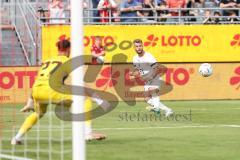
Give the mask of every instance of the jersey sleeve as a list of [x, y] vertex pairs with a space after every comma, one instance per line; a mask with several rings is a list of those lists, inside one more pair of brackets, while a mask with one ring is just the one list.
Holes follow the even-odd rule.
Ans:
[[155, 57], [150, 54], [148, 54], [148, 61], [151, 67], [153, 67], [157, 62], [155, 58]]
[[136, 58], [134, 56], [133, 59], [133, 65], [135, 69], [138, 69], [137, 66]]

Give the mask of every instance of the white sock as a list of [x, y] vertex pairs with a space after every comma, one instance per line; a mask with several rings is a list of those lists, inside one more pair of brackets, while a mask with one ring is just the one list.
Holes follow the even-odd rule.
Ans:
[[84, 125], [85, 127], [85, 136], [90, 135], [92, 133], [92, 129], [91, 125], [87, 124], [86, 125], [86, 121]]
[[147, 103], [152, 106], [153, 106], [153, 102], [151, 97], [150, 99], [147, 100]]
[[84, 135], [85, 139], [85, 140], [89, 140], [92, 139], [92, 129], [91, 124], [89, 124], [91, 125], [87, 124], [87, 122], [84, 123], [84, 127], [85, 137]]
[[165, 111], [166, 112], [172, 110], [166, 106], [162, 103], [161, 104], [159, 96], [156, 96], [151, 98], [146, 102], [155, 108], [160, 108], [160, 109]]
[[33, 107], [34, 106], [34, 102], [32, 98], [28, 98], [28, 100], [26, 106], [30, 106]]
[[21, 141], [22, 138], [24, 134], [20, 133], [19, 131], [15, 137], [15, 138], [17, 141]]
[[92, 100], [97, 103], [97, 105], [101, 106], [104, 111], [108, 111], [106, 110], [110, 107], [110, 103], [108, 101], [101, 99], [95, 92], [92, 97]]
[[160, 102], [160, 99], [159, 102], [159, 107], [160, 109], [165, 111], [166, 112], [171, 111], [171, 109], [167, 107], [167, 106]]

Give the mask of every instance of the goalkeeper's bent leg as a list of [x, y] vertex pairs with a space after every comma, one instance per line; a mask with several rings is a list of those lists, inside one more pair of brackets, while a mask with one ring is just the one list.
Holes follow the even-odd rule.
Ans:
[[91, 111], [92, 107], [92, 100], [89, 98], [85, 98], [84, 108], [86, 115], [86, 119], [91, 119], [87, 121], [85, 121], [85, 136], [87, 140], [88, 134], [89, 136], [92, 132], [91, 116], [91, 112], [88, 111]]
[[92, 129], [91, 112], [88, 112], [92, 110], [92, 102], [94, 99], [88, 97], [88, 98], [85, 99], [84, 107], [86, 114], [86, 119], [90, 119], [86, 121], [85, 122], [85, 140], [101, 140], [106, 138], [106, 135], [99, 133], [94, 133]]
[[31, 113], [25, 120], [18, 132], [16, 136], [14, 137], [17, 141], [21, 141], [21, 138], [34, 126], [41, 117], [46, 113], [47, 109], [47, 104], [40, 104], [36, 102], [34, 105], [35, 107], [35, 112]]
[[21, 139], [24, 135], [26, 133], [34, 126], [40, 117], [38, 113], [36, 112], [34, 112], [30, 114], [25, 120], [18, 132], [16, 136], [15, 137], [16, 140], [18, 141], [22, 140]]

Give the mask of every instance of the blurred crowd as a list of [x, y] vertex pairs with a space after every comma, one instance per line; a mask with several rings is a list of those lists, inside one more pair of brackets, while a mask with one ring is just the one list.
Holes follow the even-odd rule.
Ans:
[[[143, 22], [148, 23], [163, 22], [171, 22], [171, 23], [183, 21], [186, 22], [200, 22], [204, 24], [218, 23], [227, 22], [237, 23], [239, 21], [240, 7], [240, 0], [92, 0], [90, 1], [84, 1], [83, 6], [87, 14], [85, 14], [85, 18], [91, 16], [91, 21], [94, 22], [104, 23], [113, 22], [123, 22], [127, 23], [132, 22]], [[62, 0], [50, 0], [48, 7], [48, 13], [44, 12], [39, 9], [39, 11], [42, 17], [59, 18], [57, 19], [51, 19], [50, 22], [53, 23], [64, 23], [66, 15], [65, 10], [71, 10], [70, 5], [66, 5]], [[178, 17], [181, 16], [181, 19]]]

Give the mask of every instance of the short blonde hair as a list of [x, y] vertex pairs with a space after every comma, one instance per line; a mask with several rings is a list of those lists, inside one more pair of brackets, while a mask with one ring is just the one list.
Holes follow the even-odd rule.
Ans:
[[141, 39], [136, 39], [132, 42], [135, 43], [143, 43]]

